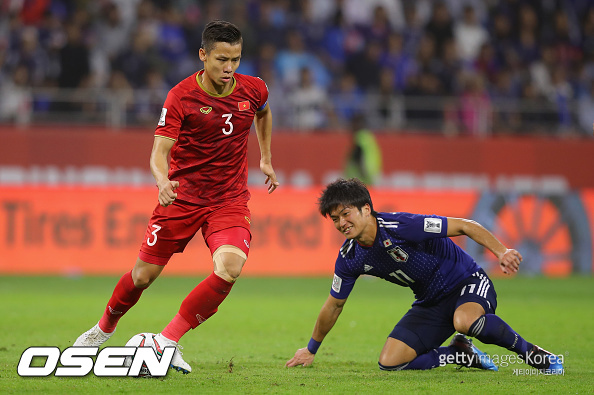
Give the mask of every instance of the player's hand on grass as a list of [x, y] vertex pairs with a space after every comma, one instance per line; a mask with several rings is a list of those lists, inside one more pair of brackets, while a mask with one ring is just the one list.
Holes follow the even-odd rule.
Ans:
[[260, 169], [267, 177], [264, 183], [268, 185], [268, 194], [272, 193], [280, 184], [277, 180], [276, 175], [273, 168], [271, 163], [263, 160], [260, 160]]
[[504, 274], [508, 274], [515, 273], [519, 271], [519, 266], [523, 259], [521, 255], [517, 250], [513, 249], [507, 249], [504, 254], [500, 257], [499, 262], [501, 268]]
[[177, 193], [175, 193], [175, 189], [179, 186], [179, 181], [174, 181], [166, 180], [165, 182], [158, 184], [159, 191], [158, 198], [159, 202], [161, 206], [166, 207], [173, 203], [173, 202], [177, 197]]
[[288, 361], [285, 365], [286, 367], [303, 366], [309, 366], [312, 364], [316, 354], [312, 354], [306, 347], [300, 349], [296, 352], [294, 357]]

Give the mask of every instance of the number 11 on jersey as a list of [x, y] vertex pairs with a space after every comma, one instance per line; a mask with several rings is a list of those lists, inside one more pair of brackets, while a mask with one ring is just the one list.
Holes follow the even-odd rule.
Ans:
[[396, 278], [399, 281], [403, 283], [407, 286], [409, 286], [413, 283], [416, 282], [401, 270], [400, 269], [393, 272], [389, 274], [389, 275]]

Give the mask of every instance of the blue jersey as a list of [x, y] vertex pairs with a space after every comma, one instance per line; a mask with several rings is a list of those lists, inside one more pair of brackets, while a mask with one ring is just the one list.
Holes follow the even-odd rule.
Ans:
[[336, 261], [334, 278], [331, 291], [332, 296], [339, 299], [347, 298], [359, 276], [364, 274], [378, 277], [399, 285], [412, 288], [416, 299], [413, 304], [431, 305], [452, 291], [460, 282], [480, 269], [472, 257], [447, 237], [447, 218], [433, 215], [423, 215], [398, 212], [400, 213], [377, 213], [377, 234], [372, 246], [363, 246], [353, 239], [344, 241]]

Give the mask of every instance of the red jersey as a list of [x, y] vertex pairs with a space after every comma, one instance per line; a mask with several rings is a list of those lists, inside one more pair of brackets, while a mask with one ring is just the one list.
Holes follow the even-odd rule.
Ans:
[[205, 206], [217, 205], [226, 201], [238, 199], [246, 201], [251, 197], [247, 187], [247, 145], [249, 133], [256, 111], [263, 109], [267, 103], [268, 91], [266, 84], [258, 78], [240, 74], [234, 74], [233, 86], [229, 94], [222, 95], [206, 92], [198, 77], [203, 70], [183, 80], [169, 91], [154, 135], [177, 140], [172, 148], [169, 172], [169, 179], [179, 181], [179, 186], [175, 191], [178, 195], [178, 199]]

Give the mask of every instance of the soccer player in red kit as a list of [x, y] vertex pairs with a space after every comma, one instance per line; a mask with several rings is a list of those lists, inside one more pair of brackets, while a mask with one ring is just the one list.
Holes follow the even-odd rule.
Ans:
[[[247, 186], [247, 144], [250, 127], [254, 123], [261, 153], [260, 168], [265, 175], [269, 194], [279, 186], [271, 162], [271, 141], [272, 115], [267, 103], [268, 93], [267, 86], [261, 79], [234, 73], [240, 62], [242, 47], [242, 34], [233, 24], [223, 21], [212, 21], [204, 28], [199, 56], [205, 68], [183, 80], [169, 92], [157, 126], [150, 161], [150, 168], [157, 182], [159, 203], [152, 214], [135, 266], [119, 280], [99, 322], [75, 341], [74, 346], [101, 346], [114, 332], [118, 321], [139, 299], [142, 293], [159, 275], [173, 254], [182, 250], [200, 228], [212, 255], [215, 270], [192, 290], [182, 303], [178, 313], [156, 338], [161, 347], [178, 346], [178, 341], [185, 333], [201, 324], [216, 312], [237, 279], [248, 256], [251, 238], [250, 231], [250, 212], [247, 205], [250, 195]], [[191, 369], [177, 349], [170, 367], [188, 374]]]

